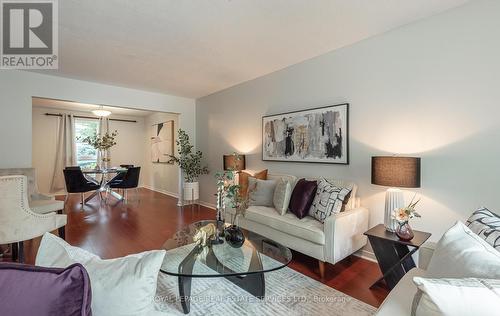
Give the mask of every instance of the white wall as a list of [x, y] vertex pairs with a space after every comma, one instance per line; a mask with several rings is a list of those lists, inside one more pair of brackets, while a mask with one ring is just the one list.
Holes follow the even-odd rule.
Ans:
[[[32, 118], [32, 138], [33, 142], [32, 151], [32, 167], [36, 168], [37, 172], [37, 179], [39, 190], [44, 193], [50, 193], [50, 187], [54, 171], [57, 141], [57, 137], [58, 117], [46, 116], [45, 113], [65, 113], [79, 115], [89, 116], [89, 113], [80, 112], [55, 109], [44, 107], [33, 107]], [[111, 118], [117, 118], [137, 121], [137, 123], [113, 121], [109, 122], [110, 131], [118, 130], [118, 134], [116, 138], [117, 145], [111, 148], [110, 152], [111, 160], [111, 165], [116, 166], [123, 164], [133, 164], [142, 167], [145, 163], [145, 158], [144, 154], [147, 141], [145, 118], [143, 117], [122, 116], [112, 115]], [[144, 172], [141, 172], [141, 183], [143, 183], [144, 176]]]
[[[362, 204], [370, 209], [370, 226], [383, 222], [384, 188], [370, 184], [370, 156], [391, 153], [410, 154], [422, 157], [422, 189], [405, 191], [408, 200], [415, 191], [423, 199], [418, 208], [424, 218], [412, 221], [414, 228], [432, 232], [434, 241], [458, 219], [464, 219], [477, 207], [483, 205], [500, 210], [500, 172], [500, 35], [500, 1], [475, 1], [467, 5], [338, 50], [197, 100], [197, 143], [206, 156], [212, 171], [222, 168], [222, 154], [234, 151], [247, 154], [247, 169], [269, 168], [272, 172], [289, 173], [301, 176], [324, 176], [350, 179], [358, 183]], [[336, 165], [265, 162], [261, 161], [261, 116], [344, 102], [350, 102], [350, 166]], [[201, 179], [201, 196], [204, 201], [213, 202], [214, 184], [213, 174]]]
[[[144, 152], [144, 166], [141, 172], [143, 175], [143, 186], [160, 192], [174, 196], [178, 196], [178, 185], [179, 169], [177, 165], [162, 163], [155, 163], [151, 162], [150, 130], [152, 125], [172, 120], [174, 121], [174, 138], [177, 139], [177, 133], [179, 126], [179, 115], [170, 113], [153, 113], [145, 118], [145, 122], [146, 136], [147, 140]], [[174, 143], [174, 153], [178, 152], [175, 144]]]
[[184, 129], [193, 137], [195, 133], [195, 101], [191, 99], [101, 84], [23, 71], [17, 71], [1, 70], [0, 75], [0, 146], [1, 150], [0, 157], [0, 168], [23, 167], [30, 167], [32, 163], [32, 96], [73, 101], [82, 103], [99, 104], [164, 112], [179, 113], [179, 126]]

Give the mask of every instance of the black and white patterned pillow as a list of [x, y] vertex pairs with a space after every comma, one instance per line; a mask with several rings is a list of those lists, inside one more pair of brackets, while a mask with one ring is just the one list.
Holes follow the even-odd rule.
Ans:
[[339, 213], [344, 210], [345, 205], [349, 198], [353, 187], [340, 187], [336, 186], [325, 179], [321, 179], [318, 183], [316, 194], [312, 204], [309, 210], [309, 215], [315, 218], [323, 223], [325, 220], [327, 218], [333, 214]]
[[496, 214], [492, 212], [486, 208], [481, 208], [474, 212], [469, 218], [466, 223], [470, 230], [474, 232], [488, 243], [494, 247], [498, 251], [500, 251], [500, 215]]

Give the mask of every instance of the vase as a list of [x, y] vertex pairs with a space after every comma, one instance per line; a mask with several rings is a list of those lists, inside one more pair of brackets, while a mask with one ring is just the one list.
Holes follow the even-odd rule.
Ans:
[[104, 169], [103, 163], [104, 151], [100, 149], [99, 148], [96, 162], [96, 166], [95, 168], [96, 170], [100, 170]]
[[406, 222], [404, 222], [398, 223], [398, 225], [396, 230], [396, 234], [401, 240], [408, 241], [414, 238], [414, 233], [407, 220]]
[[242, 231], [238, 226], [234, 225], [231, 225], [225, 228], [225, 239], [228, 244], [232, 247], [235, 248], [239, 248], [243, 245], [245, 241], [245, 237]]
[[184, 196], [184, 200], [187, 201], [194, 201], [199, 199], [199, 182], [185, 182], [183, 188]]

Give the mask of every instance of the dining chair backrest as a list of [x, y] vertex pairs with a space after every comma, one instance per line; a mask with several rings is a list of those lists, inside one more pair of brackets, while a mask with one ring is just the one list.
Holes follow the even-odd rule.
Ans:
[[56, 229], [66, 224], [66, 215], [59, 215], [54, 213], [46, 214], [38, 214], [33, 212], [29, 207], [27, 187], [27, 177], [23, 175], [15, 175], [11, 176], [0, 176], [0, 244], [6, 244], [13, 243], [34, 238]]
[[71, 170], [81, 170], [81, 167], [79, 166], [68, 166], [64, 169]]
[[66, 189], [68, 193], [78, 193], [88, 191], [86, 188], [87, 186], [88, 181], [85, 177], [81, 169], [73, 169], [67, 168], [63, 170], [66, 185]]
[[129, 169], [130, 168], [134, 167], [134, 165], [132, 164], [120, 164], [120, 167]]
[[134, 188], [138, 187], [140, 172], [141, 167], [132, 167], [127, 169], [127, 171], [123, 178], [123, 181], [121, 185], [122, 188]]
[[0, 176], [0, 221], [3, 225], [5, 220], [14, 222], [21, 219], [25, 216], [21, 210], [23, 208], [29, 208], [27, 189], [27, 177], [23, 175], [16, 175], [12, 176]]
[[38, 191], [36, 172], [34, 168], [8, 168], [6, 169], [0, 169], [0, 176], [21, 175], [23, 175], [27, 177], [28, 200], [30, 200], [39, 194], [39, 189]]

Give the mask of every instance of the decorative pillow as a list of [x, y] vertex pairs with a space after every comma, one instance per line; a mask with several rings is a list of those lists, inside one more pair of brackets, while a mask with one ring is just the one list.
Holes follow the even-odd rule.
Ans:
[[249, 177], [248, 198], [249, 196], [248, 205], [262, 206], [273, 207], [273, 198], [276, 185], [277, 182], [274, 180], [262, 180], [251, 177]]
[[292, 193], [288, 209], [290, 212], [294, 214], [300, 219], [304, 218], [307, 215], [315, 195], [317, 188], [317, 180], [309, 181], [304, 179], [300, 179], [295, 186]]
[[466, 224], [471, 231], [475, 233], [492, 246], [498, 251], [500, 251], [500, 216], [492, 212], [486, 208], [481, 208], [474, 212], [469, 218], [466, 223]]
[[256, 173], [253, 175], [249, 173], [243, 171], [239, 173], [239, 178], [238, 183], [240, 187], [239, 194], [244, 200], [247, 196], [248, 192], [248, 183], [249, 185], [248, 179], [249, 177], [253, 177], [257, 179], [266, 180], [268, 171], [267, 169], [261, 171]]
[[287, 211], [291, 196], [292, 191], [291, 189], [291, 185], [289, 181], [284, 179], [281, 179], [277, 182], [276, 187], [274, 193], [273, 200], [273, 204], [275, 208], [281, 215], [285, 215], [286, 211]]
[[469, 229], [461, 222], [457, 222], [454, 226], [449, 229], [442, 237], [437, 244], [433, 255], [427, 268], [426, 277], [433, 278], [464, 278], [473, 277], [477, 278], [500, 279], [500, 253]]
[[0, 302], [2, 302], [0, 308], [0, 314], [5, 315], [25, 315], [50, 316], [57, 315], [80, 316], [88, 316], [92, 315], [91, 308], [91, 287], [89, 277], [84, 267], [80, 264], [73, 264], [64, 269], [54, 268], [48, 268], [26, 265], [11, 263], [0, 263]]
[[166, 252], [162, 250], [149, 251], [120, 258], [104, 260], [80, 248], [71, 246], [63, 240], [47, 232], [42, 239], [36, 259], [36, 265], [51, 267], [66, 267], [75, 263], [81, 263], [88, 272], [92, 287], [92, 311], [94, 315], [144, 315], [154, 311], [154, 298], [156, 291], [158, 274]]
[[315, 218], [323, 223], [325, 219], [334, 214], [341, 213], [339, 212], [343, 211], [351, 193], [353, 187], [348, 187], [344, 188], [335, 186], [326, 179], [321, 179], [318, 184], [318, 186], [315, 197], [309, 210], [309, 215]]
[[431, 279], [416, 277], [412, 279], [419, 289], [413, 301], [412, 310], [412, 316], [426, 316], [449, 315], [458, 316], [481, 315], [497, 315], [500, 310], [500, 280], [468, 278], [460, 279]]

